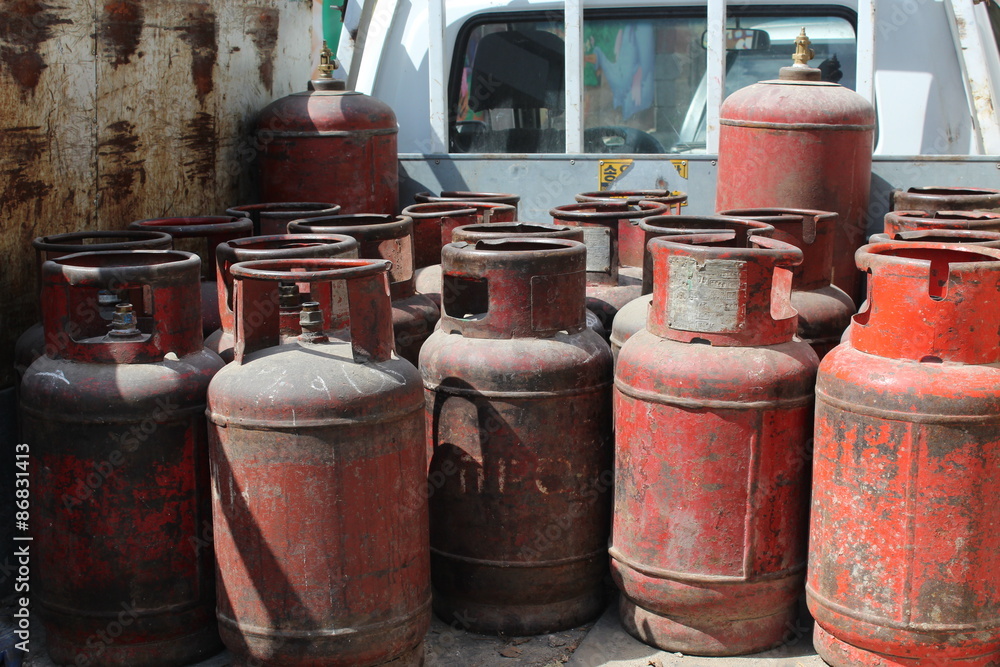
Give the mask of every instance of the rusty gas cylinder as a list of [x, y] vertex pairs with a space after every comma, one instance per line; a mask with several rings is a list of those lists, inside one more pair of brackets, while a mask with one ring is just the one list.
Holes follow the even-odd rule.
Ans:
[[321, 53], [320, 78], [310, 81], [308, 90], [278, 99], [263, 109], [258, 117], [256, 134], [260, 149], [261, 200], [271, 202], [324, 201], [340, 203], [344, 213], [368, 212], [392, 215], [398, 208], [398, 185], [397, 124], [395, 114], [385, 103], [359, 92], [345, 90], [344, 82], [332, 79], [331, 73], [336, 65], [325, 42]]
[[359, 242], [359, 257], [390, 260], [392, 264], [389, 274], [393, 320], [397, 354], [416, 365], [420, 348], [433, 330], [440, 316], [439, 307], [426, 296], [415, 292], [413, 268], [413, 223], [410, 217], [378, 214], [357, 214], [313, 218], [289, 223], [288, 232], [294, 234], [337, 234], [350, 236]]
[[[620, 214], [617, 218], [618, 230], [618, 255], [620, 272], [629, 276], [641, 279], [643, 247], [643, 235], [637, 226], [641, 220], [654, 216], [667, 215], [674, 203], [661, 200], [657, 201], [643, 200], [637, 202], [627, 197], [618, 198], [601, 200], [592, 199], [584, 200], [575, 208], [565, 206], [557, 207], [558, 214], [552, 212], [553, 218], [563, 224], [571, 224], [570, 219], [580, 220], [587, 217], [598, 218], [604, 217], [613, 210], [618, 210]], [[616, 209], [608, 208], [608, 204], [619, 207]]]
[[[137, 249], [172, 249], [172, 238], [164, 232], [126, 230], [122, 231], [85, 231], [37, 237], [31, 242], [35, 252], [38, 301], [41, 304], [42, 266], [45, 261], [71, 254], [88, 251], [111, 251]], [[43, 325], [39, 322], [25, 331], [16, 341], [14, 354], [15, 388], [16, 392], [25, 371], [32, 362], [44, 353], [46, 343]], [[119, 301], [117, 293], [109, 290], [103, 297], [100, 316], [110, 323], [114, 305]]]
[[[613, 319], [618, 309], [641, 294], [641, 267], [622, 267], [619, 253], [620, 231], [623, 225], [629, 227], [631, 219], [648, 218], [647, 211], [635, 211], [626, 202], [589, 202], [563, 205], [550, 209], [553, 224], [579, 226], [584, 230], [584, 241], [587, 247], [587, 308], [598, 315], [606, 331], [610, 332]], [[656, 205], [661, 213], [667, 208], [662, 205]]]
[[431, 525], [432, 576], [435, 611], [442, 618], [476, 632], [513, 635], [535, 634], [574, 627], [600, 614], [604, 606], [612, 447], [610, 415], [611, 354], [606, 342], [585, 323], [585, 247], [578, 242], [559, 239], [519, 238], [451, 243], [443, 249], [445, 291], [457, 297], [446, 302], [440, 325], [421, 351], [420, 366], [425, 389]]
[[237, 216], [200, 216], [196, 217], [179, 217], [139, 220], [131, 223], [128, 229], [165, 232], [175, 240], [192, 239], [204, 239], [204, 247], [198, 250], [202, 258], [201, 306], [202, 310], [203, 336], [207, 337], [221, 326], [214, 262], [216, 247], [221, 243], [231, 239], [246, 237], [252, 235], [252, 223], [249, 218]]
[[[236, 319], [235, 361], [219, 372], [209, 388], [208, 407], [219, 590], [217, 611], [222, 637], [238, 666], [307, 667], [417, 666], [423, 663], [423, 639], [430, 622], [430, 591], [422, 396], [417, 369], [393, 353], [392, 315], [387, 282], [388, 261], [330, 258], [244, 261], [233, 266]], [[309, 283], [313, 295], [346, 288], [350, 325], [348, 330], [329, 331], [318, 302], [303, 303], [300, 313], [302, 334], [281, 343], [279, 313], [255, 305], [275, 302], [281, 282]]]
[[890, 195], [890, 210], [919, 210], [931, 213], [939, 211], [974, 210], [1000, 212], [1000, 190], [984, 188], [956, 187], [911, 187], [904, 191], [899, 189], [893, 190]]
[[462, 191], [442, 191], [438, 196], [426, 191], [414, 194], [414, 202], [419, 203], [470, 202], [478, 202], [499, 203], [513, 206], [515, 210], [513, 219], [517, 218], [517, 211], [521, 196], [510, 193]]
[[[227, 363], [233, 360], [235, 316], [233, 309], [233, 281], [231, 269], [236, 262], [270, 259], [316, 257], [332, 257], [357, 258], [359, 243], [351, 236], [331, 234], [282, 234], [269, 236], [258, 236], [232, 240], [219, 244], [216, 250], [218, 297], [222, 327], [206, 339], [205, 346], [218, 354]], [[319, 301], [323, 310], [327, 329], [336, 330], [347, 326], [347, 315], [342, 294], [326, 294], [314, 295], [300, 290], [309, 286], [292, 282], [279, 289], [279, 303], [259, 304], [263, 308], [277, 308], [282, 313], [281, 332], [284, 337], [297, 337], [300, 333], [299, 312], [304, 301]]]
[[[518, 222], [508, 223], [474, 224], [457, 227], [452, 232], [452, 240], [456, 242], [460, 241], [473, 244], [481, 240], [501, 239], [506, 238], [514, 239], [525, 238], [555, 238], [583, 242], [583, 232], [582, 228], [575, 226]], [[586, 313], [587, 326], [602, 336], [606, 338], [607, 334], [598, 316], [588, 309]], [[455, 295], [444, 295], [449, 299]]]
[[893, 235], [900, 232], [939, 229], [962, 229], [986, 231], [1000, 231], [1000, 213], [980, 211], [944, 211], [928, 212], [916, 210], [901, 210], [887, 213], [884, 219], [884, 234]]
[[795, 65], [781, 68], [779, 78], [747, 86], [726, 98], [720, 112], [720, 136], [716, 210], [744, 208], [785, 207], [838, 212], [839, 224], [834, 235], [833, 283], [853, 298], [859, 297], [860, 277], [854, 263], [854, 252], [865, 240], [875, 122], [875, 111], [869, 102], [849, 88], [821, 80], [821, 71], [805, 64], [813, 56], [804, 29], [796, 41]]
[[[45, 352], [26, 371], [20, 391], [24, 438], [31, 450], [32, 500], [32, 610], [40, 615], [46, 630], [49, 654], [56, 664], [87, 664], [107, 667], [182, 666], [214, 654], [221, 648], [214, 618], [213, 549], [199, 547], [212, 532], [204, 408], [209, 380], [223, 365], [219, 357], [203, 348], [199, 290], [200, 260], [196, 255], [167, 249], [74, 253], [43, 264], [42, 305], [47, 344]], [[110, 324], [100, 316], [102, 290], [120, 295]]]
[[501, 202], [467, 202], [449, 201], [413, 204], [403, 209], [402, 215], [412, 218], [414, 226], [415, 266], [417, 270], [430, 266], [440, 265], [441, 248], [452, 241], [451, 235], [454, 228], [471, 224], [483, 224], [516, 221], [517, 207]]
[[978, 245], [995, 248], [1000, 247], [1000, 231], [965, 229], [929, 229], [923, 230], [897, 232], [891, 235], [883, 233], [872, 235], [869, 239], [870, 244], [892, 242], [921, 242]]
[[781, 208], [720, 210], [720, 214], [753, 219], [771, 224], [776, 230], [771, 236], [800, 248], [803, 253], [803, 262], [794, 268], [791, 298], [791, 304], [798, 314], [797, 336], [812, 345], [820, 360], [838, 343], [856, 311], [854, 301], [840, 288], [831, 284], [831, 278], [834, 244], [834, 235], [838, 225], [838, 214], [831, 212]]
[[253, 222], [254, 228], [254, 235], [279, 235], [287, 233], [287, 224], [294, 220], [341, 214], [341, 206], [329, 203], [309, 202], [271, 202], [236, 206], [230, 208], [225, 211], [226, 215], [250, 218]]
[[816, 420], [807, 601], [816, 622], [814, 644], [823, 660], [836, 667], [892, 667], [947, 664], [985, 667], [1000, 662], [1000, 506], [996, 501], [1000, 486], [996, 471], [1000, 435], [1000, 249], [915, 242], [865, 245], [858, 253], [858, 267], [869, 274], [867, 307], [853, 318], [846, 342], [831, 351], [822, 362], [816, 388]]
[[615, 315], [610, 336], [611, 349], [616, 362], [621, 348], [628, 339], [638, 331], [645, 327], [649, 308], [652, 301], [653, 284], [654, 280], [652, 258], [648, 249], [648, 241], [663, 236], [675, 236], [716, 232], [727, 235], [717, 241], [722, 245], [730, 238], [732, 246], [743, 248], [749, 247], [748, 234], [773, 235], [773, 226], [762, 222], [723, 216], [706, 216], [668, 215], [647, 218], [639, 222], [639, 227], [643, 234], [645, 247], [641, 295], [624, 305]]
[[803, 259], [800, 249], [775, 239], [751, 235], [749, 249], [715, 246], [716, 233], [697, 236], [663, 237], [649, 241], [656, 276], [647, 325], [622, 346], [615, 372], [616, 469], [614, 519], [611, 552], [612, 574], [623, 595], [618, 607], [624, 628], [640, 640], [666, 650], [699, 655], [733, 655], [756, 652], [781, 643], [789, 623], [794, 623], [805, 570], [813, 389], [818, 359], [809, 344], [793, 339], [797, 317], [790, 305], [791, 268]]

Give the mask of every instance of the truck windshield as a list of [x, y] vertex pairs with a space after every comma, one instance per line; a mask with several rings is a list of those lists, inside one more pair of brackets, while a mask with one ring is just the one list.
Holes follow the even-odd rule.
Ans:
[[[667, 15], [626, 17], [610, 10], [584, 19], [584, 151], [588, 153], [705, 153], [705, 129], [707, 52], [704, 43], [707, 18], [692, 11]], [[562, 21], [523, 14], [507, 17], [495, 14], [477, 17], [466, 26], [457, 45], [451, 85], [450, 151], [470, 153], [559, 153], [564, 151], [564, 54]], [[843, 10], [831, 9], [829, 14], [794, 15], [771, 9], [773, 13], [728, 17], [726, 95], [757, 81], [776, 78], [780, 67], [791, 64], [795, 36], [805, 26], [816, 55], [810, 64], [823, 70], [823, 79], [854, 88], [856, 53], [855, 29]]]

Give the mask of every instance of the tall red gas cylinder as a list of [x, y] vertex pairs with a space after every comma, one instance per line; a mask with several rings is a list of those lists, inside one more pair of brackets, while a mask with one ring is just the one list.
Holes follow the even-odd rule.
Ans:
[[549, 213], [553, 218], [553, 224], [582, 227], [587, 248], [587, 308], [599, 316], [606, 331], [610, 331], [614, 316], [621, 307], [641, 294], [641, 257], [639, 267], [625, 267], [620, 256], [620, 234], [622, 227], [630, 227], [632, 219], [636, 220], [665, 212], [666, 207], [660, 204], [654, 210], [635, 210], [625, 202], [589, 202], [563, 205], [552, 208]]
[[[210, 386], [208, 404], [218, 580], [218, 616], [222, 637], [237, 666], [302, 667], [418, 666], [423, 663], [423, 639], [430, 622], [430, 591], [422, 396], [418, 371], [394, 353], [386, 261], [331, 258], [254, 260], [234, 265], [236, 328], [235, 360], [218, 374]], [[343, 286], [347, 293], [350, 330], [328, 331], [319, 303], [305, 303], [301, 309], [302, 335], [281, 343], [279, 313], [256, 306], [275, 300], [280, 282], [309, 283], [313, 295]]]
[[813, 56], [803, 30], [797, 41], [796, 65], [781, 68], [778, 79], [759, 82], [730, 94], [720, 109], [720, 137], [716, 210], [773, 207], [784, 207], [837, 212], [840, 220], [834, 235], [833, 283], [853, 298], [857, 298], [861, 282], [854, 263], [854, 251], [865, 242], [875, 121], [875, 110], [867, 100], [848, 88], [821, 80], [821, 71], [804, 64]]
[[287, 233], [287, 224], [293, 220], [341, 214], [341, 208], [338, 204], [313, 202], [271, 202], [236, 206], [230, 208], [225, 211], [226, 215], [250, 218], [253, 222], [255, 235], [279, 235]]
[[151, 219], [135, 221], [129, 225], [129, 230], [161, 231], [169, 234], [175, 241], [189, 239], [201, 239], [205, 243], [197, 250], [202, 256], [201, 304], [202, 308], [203, 334], [206, 338], [221, 326], [218, 299], [218, 289], [215, 276], [214, 259], [217, 245], [231, 239], [246, 237], [252, 235], [252, 223], [249, 218], [234, 216], [200, 216]]
[[987, 188], [955, 187], [931, 186], [933, 187], [912, 187], [905, 190], [892, 190], [890, 197], [891, 210], [919, 210], [931, 213], [939, 211], [971, 210], [1000, 212], [1000, 190]]
[[855, 302], [841, 289], [831, 284], [831, 275], [835, 234], [838, 224], [838, 215], [833, 212], [780, 208], [720, 210], [720, 214], [753, 219], [771, 224], [776, 230], [772, 236], [800, 248], [803, 253], [803, 262], [794, 268], [791, 298], [791, 304], [798, 314], [797, 336], [812, 346], [821, 360], [840, 340], [856, 310]]
[[623, 594], [618, 606], [623, 627], [633, 636], [662, 649], [697, 655], [735, 655], [760, 651], [781, 643], [789, 623], [794, 623], [805, 572], [809, 482], [809, 450], [817, 356], [807, 343], [793, 339], [797, 317], [789, 302], [791, 268], [801, 262], [802, 252], [790, 244], [761, 236], [749, 236], [749, 248], [719, 247], [716, 234], [655, 238], [649, 243], [655, 270], [653, 299], [646, 328], [633, 335], [620, 350], [615, 373], [616, 475], [613, 531], [610, 551], [612, 575]]
[[807, 600], [816, 622], [814, 643], [820, 656], [833, 667], [913, 667], [944, 664], [983, 667], [1000, 662], [1000, 506], [1000, 478], [996, 475], [1000, 438], [1000, 249], [911, 242], [871, 244], [858, 251], [858, 266], [869, 274], [868, 306], [853, 318], [846, 342], [831, 351], [821, 363], [816, 390], [816, 420]]
[[392, 297], [392, 314], [397, 354], [416, 365], [421, 347], [430, 335], [440, 317], [440, 309], [430, 298], [415, 291], [413, 266], [414, 248], [412, 219], [406, 216], [374, 214], [356, 214], [315, 218], [290, 222], [287, 230], [292, 234], [335, 234], [351, 236], [359, 242], [359, 256], [363, 258], [389, 260], [392, 264], [389, 273], [390, 292]]
[[469, 202], [500, 203], [515, 207], [514, 220], [517, 216], [517, 210], [520, 200], [520, 196], [510, 193], [461, 191], [442, 191], [438, 196], [430, 192], [419, 192], [414, 195], [414, 202], [419, 203]]
[[[41, 303], [42, 266], [45, 261], [84, 251], [111, 251], [137, 249], [172, 249], [172, 239], [167, 233], [148, 231], [84, 231], [38, 237], [33, 240], [32, 245], [35, 250], [38, 298]], [[32, 362], [44, 353], [46, 343], [43, 324], [39, 323], [26, 330], [16, 341], [14, 354], [15, 386], [16, 392], [25, 371]], [[118, 302], [117, 294], [108, 291], [103, 300], [105, 306], [102, 317], [110, 322], [114, 304]]]
[[268, 202], [337, 202], [345, 214], [367, 212], [393, 215], [398, 209], [398, 180], [397, 121], [392, 109], [377, 99], [356, 91], [346, 91], [344, 82], [332, 79], [329, 73], [334, 67], [331, 53], [324, 42], [320, 78], [310, 81], [308, 90], [277, 99], [262, 110], [257, 120], [256, 132], [259, 154], [261, 200]]
[[[216, 247], [216, 268], [221, 327], [206, 339], [205, 346], [218, 354], [227, 363], [233, 360], [235, 313], [233, 309], [233, 281], [231, 269], [236, 262], [271, 259], [317, 257], [357, 258], [359, 244], [353, 237], [331, 234], [281, 234], [269, 236], [257, 236], [231, 240]], [[279, 288], [278, 304], [269, 304], [283, 314], [281, 325], [282, 336], [294, 337], [300, 335], [299, 316], [302, 302], [318, 300], [325, 296], [302, 293], [298, 284], [290, 282]], [[337, 303], [323, 304], [328, 314], [326, 328], [337, 329], [347, 325], [347, 315], [342, 295], [338, 294]]]
[[644, 256], [641, 295], [623, 306], [614, 317], [610, 339], [611, 349], [616, 362], [621, 348], [628, 339], [645, 326], [652, 297], [654, 277], [652, 259], [648, 246], [650, 240], [663, 236], [676, 236], [714, 232], [726, 234], [733, 239], [731, 243], [734, 247], [749, 248], [748, 234], [772, 235], [774, 231], [772, 226], [762, 222], [722, 216], [675, 216], [671, 215], [647, 218], [640, 221], [639, 226], [644, 235], [646, 251]]
[[511, 635], [535, 634], [571, 628], [598, 616], [604, 608], [612, 449], [610, 413], [611, 357], [606, 341], [585, 325], [585, 247], [578, 242], [559, 239], [519, 238], [450, 243], [443, 250], [445, 292], [457, 295], [445, 303], [441, 323], [421, 352], [420, 367], [425, 389], [431, 525], [431, 557], [435, 613], [474, 632]]
[[[45, 353], [27, 369], [20, 389], [24, 437], [31, 451], [32, 610], [40, 615], [46, 630], [49, 656], [58, 664], [87, 664], [107, 667], [184, 666], [214, 654], [221, 648], [214, 618], [214, 588], [208, 458], [204, 412], [209, 381], [224, 364], [202, 346], [198, 256], [178, 251], [137, 250], [73, 254], [43, 264], [42, 303], [47, 344]], [[122, 296], [110, 325], [99, 314], [99, 294], [106, 289]]]
[[900, 232], [943, 229], [964, 229], [982, 231], [1000, 231], [1000, 213], [980, 211], [942, 211], [928, 212], [917, 210], [900, 210], [887, 213], [884, 219], [884, 233], [892, 235]]

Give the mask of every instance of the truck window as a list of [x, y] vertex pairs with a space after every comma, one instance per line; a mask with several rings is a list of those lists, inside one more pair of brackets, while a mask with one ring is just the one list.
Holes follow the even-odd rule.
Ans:
[[[703, 43], [707, 24], [703, 7], [649, 15], [618, 11], [586, 12], [584, 23], [584, 151], [588, 153], [705, 153], [705, 128], [707, 51]], [[562, 16], [551, 12], [479, 16], [464, 27], [456, 47], [450, 89], [450, 152], [473, 153], [564, 153], [564, 56]], [[776, 78], [779, 68], [790, 63], [796, 34], [805, 26], [816, 55], [811, 64], [823, 70], [825, 79], [854, 88], [856, 44], [853, 16], [840, 7], [815, 8], [807, 15], [759, 7], [744, 15], [731, 13], [728, 21], [726, 94], [760, 80]]]

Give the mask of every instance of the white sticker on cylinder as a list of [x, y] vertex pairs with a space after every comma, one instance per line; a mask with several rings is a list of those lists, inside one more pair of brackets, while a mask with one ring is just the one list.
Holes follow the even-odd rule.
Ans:
[[584, 242], [586, 246], [586, 272], [611, 273], [611, 231], [608, 227], [594, 226], [583, 226]]
[[692, 257], [669, 256], [668, 326], [676, 330], [712, 333], [735, 332], [741, 330], [745, 319], [746, 297], [745, 262], [736, 260], [707, 260], [702, 264]]

